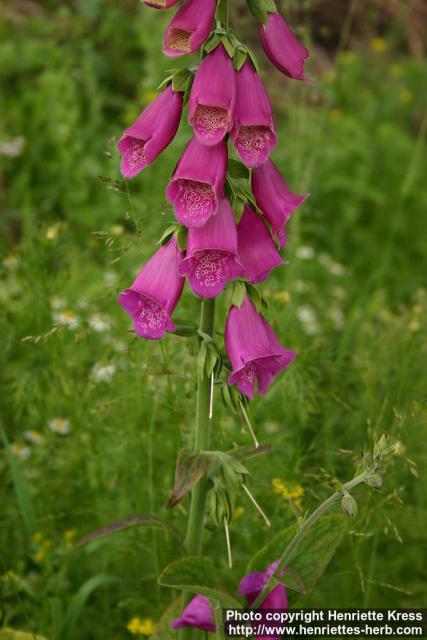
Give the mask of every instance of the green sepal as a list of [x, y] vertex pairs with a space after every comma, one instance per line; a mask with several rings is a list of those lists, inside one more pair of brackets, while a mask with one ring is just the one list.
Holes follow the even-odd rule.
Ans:
[[248, 168], [241, 162], [230, 158], [228, 161], [227, 169], [229, 174], [231, 178], [236, 179], [249, 179], [250, 173]]
[[268, 304], [266, 300], [262, 297], [257, 288], [253, 285], [249, 283], [245, 283], [246, 288], [246, 292], [250, 300], [260, 314], [268, 309]]
[[233, 58], [235, 54], [235, 48], [233, 43], [227, 33], [222, 35], [220, 35], [220, 40], [228, 54], [230, 58]]
[[162, 246], [164, 246], [172, 237], [177, 230], [179, 226], [178, 222], [171, 225], [166, 229], [157, 243], [157, 245]]
[[192, 80], [193, 74], [188, 68], [184, 68], [177, 71], [173, 74], [172, 81], [172, 87], [175, 92], [184, 92], [186, 88], [186, 84], [190, 78]]
[[184, 226], [180, 224], [176, 231], [176, 238], [179, 249], [183, 252], [185, 252], [187, 247], [187, 241], [188, 231], [187, 227]]
[[181, 337], [197, 337], [197, 324], [190, 320], [185, 319], [181, 319], [174, 318], [174, 322], [176, 329], [173, 335]]
[[274, 0], [247, 0], [248, 7], [254, 17], [260, 22], [266, 24], [268, 15], [269, 12], [273, 13], [277, 13], [277, 8]]
[[210, 53], [219, 45], [221, 41], [219, 36], [215, 33], [214, 33], [205, 44], [203, 47], [204, 52], [209, 53]]
[[242, 68], [246, 61], [248, 56], [247, 50], [243, 49], [239, 47], [235, 49], [235, 53], [233, 59], [234, 68], [238, 71]]

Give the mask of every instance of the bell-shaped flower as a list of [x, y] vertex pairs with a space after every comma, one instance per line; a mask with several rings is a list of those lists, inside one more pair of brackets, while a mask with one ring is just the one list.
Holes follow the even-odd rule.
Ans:
[[260, 394], [264, 395], [267, 389], [277, 375], [289, 365], [296, 356], [295, 352], [287, 350], [282, 346], [272, 328], [246, 297], [240, 308], [232, 306], [228, 315], [225, 332], [225, 345], [232, 367], [232, 373], [228, 379], [229, 384], [235, 384], [242, 393], [253, 399], [257, 387]]
[[290, 78], [305, 80], [304, 71], [304, 62], [309, 56], [309, 52], [299, 41], [293, 33], [283, 17], [278, 13], [268, 13], [267, 24], [260, 24], [260, 40], [265, 53], [275, 67]]
[[178, 129], [182, 113], [183, 101], [182, 93], [173, 91], [172, 86], [168, 86], [151, 104], [147, 106], [134, 123], [125, 130], [118, 144], [118, 150], [122, 157], [121, 168], [122, 175], [126, 178], [132, 178], [148, 165], [152, 163], [163, 150], [171, 143]]
[[204, 59], [200, 65], [194, 80], [189, 100], [189, 120], [199, 141], [207, 145], [212, 145], [220, 142], [231, 129], [233, 123], [236, 94], [235, 81], [235, 73], [233, 64], [221, 43], [210, 53]]
[[187, 146], [181, 158], [178, 163], [171, 181], [166, 191], [169, 202], [173, 204], [177, 218], [183, 225], [191, 228], [203, 226], [211, 216], [216, 214], [220, 198], [222, 194], [227, 170], [227, 144], [223, 141], [213, 146], [207, 146], [200, 143], [194, 136]]
[[191, 627], [200, 629], [209, 632], [214, 632], [216, 628], [212, 618], [211, 605], [209, 601], [205, 596], [197, 595], [190, 602], [184, 610], [180, 617], [177, 618], [172, 621], [171, 626], [174, 630], [185, 627]]
[[231, 135], [233, 143], [240, 157], [247, 167], [257, 167], [265, 161], [276, 145], [276, 136], [270, 100], [260, 78], [249, 61], [246, 61], [242, 68], [236, 74], [236, 101], [234, 123]]
[[258, 206], [261, 210], [270, 224], [273, 232], [277, 239], [280, 247], [283, 248], [286, 243], [286, 224], [295, 210], [304, 202], [308, 195], [298, 195], [292, 192], [289, 188], [278, 170], [270, 159], [262, 165], [256, 168], [252, 173], [252, 189]]
[[178, 0], [143, 0], [144, 3], [148, 6], [158, 9], [165, 9], [171, 7], [176, 4]]
[[259, 215], [246, 205], [244, 211], [243, 215], [238, 225], [238, 252], [241, 264], [243, 265], [243, 271], [242, 276], [248, 279], [250, 283], [254, 284], [267, 279], [271, 271], [284, 263], [276, 248], [270, 233], [266, 225]]
[[174, 236], [169, 242], [158, 250], [145, 265], [130, 288], [119, 294], [119, 302], [127, 314], [132, 318], [135, 332], [141, 337], [151, 339], [160, 339], [166, 331], [175, 332], [175, 326], [171, 316], [180, 298], [184, 284], [184, 279], [178, 275], [178, 267], [182, 257]]
[[174, 57], [192, 53], [198, 50], [208, 37], [212, 28], [216, 7], [216, 0], [188, 0], [178, 11], [168, 26], [164, 36], [163, 45], [163, 51], [167, 56]]
[[241, 274], [242, 266], [239, 261], [237, 250], [238, 245], [236, 225], [230, 204], [226, 198], [222, 195], [217, 214], [209, 219], [203, 227], [189, 230], [187, 241], [187, 249], [186, 256], [179, 265], [178, 270], [179, 274], [187, 277], [193, 292], [200, 297], [211, 298], [220, 294], [227, 283]]
[[[240, 584], [239, 595], [246, 596], [249, 608], [265, 587], [278, 565], [278, 561], [270, 565], [265, 572], [257, 572], [249, 574], [243, 578]], [[288, 608], [288, 602], [286, 590], [282, 583], [273, 588], [256, 611], [261, 611], [265, 609], [277, 609], [282, 610]], [[257, 635], [255, 640], [281, 640], [281, 636], [277, 635], [261, 636]]]

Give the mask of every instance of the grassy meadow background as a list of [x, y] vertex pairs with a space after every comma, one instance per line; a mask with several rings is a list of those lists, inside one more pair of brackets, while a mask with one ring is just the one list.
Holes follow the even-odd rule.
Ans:
[[[168, 178], [190, 134], [185, 119], [173, 144], [149, 169], [128, 184], [121, 179], [115, 144], [122, 131], [152, 98], [171, 63], [161, 56], [161, 34], [172, 12], [153, 12], [135, 0], [0, 1], [0, 233], [1, 421], [11, 447], [0, 452], [0, 627], [24, 630], [55, 640], [119, 640], [151, 633], [172, 596], [155, 581], [164, 565], [183, 554], [180, 544], [162, 531], [134, 529], [73, 550], [74, 541], [109, 522], [143, 512], [166, 517], [179, 530], [185, 530], [187, 503], [168, 513], [166, 504], [173, 481], [176, 451], [189, 443], [194, 413], [196, 342], [169, 335], [162, 343], [137, 341], [116, 299], [117, 290], [127, 286], [174, 215], [163, 194]], [[260, 441], [273, 444], [269, 456], [250, 461], [253, 491], [273, 522], [271, 532], [246, 500], [241, 500], [231, 530], [235, 569], [228, 571], [223, 530], [206, 534], [206, 550], [215, 560], [227, 589], [234, 592], [251, 556], [277, 532], [294, 522], [294, 509], [311, 510], [330, 493], [333, 481], [352, 478], [361, 450], [370, 448], [375, 436], [387, 430], [403, 444], [379, 494], [360, 489], [359, 511], [330, 567], [313, 592], [297, 602], [309, 606], [425, 606], [427, 589], [426, 494], [427, 421], [426, 390], [427, 267], [426, 192], [427, 69], [417, 25], [425, 8], [424, 2], [373, 2], [365, 9], [365, 2], [283, 2], [281, 6], [310, 47], [313, 86], [290, 81], [268, 66], [257, 46], [254, 25], [241, 2], [231, 0], [236, 31], [254, 44], [274, 106], [280, 142], [274, 158], [293, 190], [312, 194], [290, 223], [287, 263], [261, 287], [270, 304], [268, 316], [286, 346], [300, 351], [294, 365], [275, 384], [266, 398], [251, 403], [250, 413]], [[248, 435], [216, 398], [212, 448], [223, 449], [248, 442]], [[198, 302], [187, 287], [176, 316], [197, 319]], [[223, 328], [224, 313], [220, 310], [217, 328]]]

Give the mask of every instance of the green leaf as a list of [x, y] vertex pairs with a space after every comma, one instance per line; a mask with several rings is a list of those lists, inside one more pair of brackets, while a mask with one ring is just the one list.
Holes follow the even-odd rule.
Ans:
[[220, 35], [220, 40], [228, 54], [230, 58], [233, 58], [235, 53], [235, 49], [233, 44], [228, 35]]
[[178, 227], [178, 223], [175, 223], [171, 225], [166, 229], [157, 243], [157, 245], [162, 246], [164, 246], [171, 239], [173, 235], [176, 231]]
[[17, 499], [19, 509], [27, 534], [31, 538], [38, 529], [36, 513], [32, 499], [26, 482], [19, 465], [14, 455], [12, 450], [4, 428], [0, 425], [0, 434], [4, 445]]
[[150, 636], [150, 640], [177, 640], [177, 632], [171, 626], [171, 622], [182, 613], [183, 607], [182, 597], [178, 596], [164, 612], [160, 618], [156, 623], [154, 633]]
[[174, 562], [167, 566], [158, 578], [159, 585], [163, 586], [205, 596], [214, 604], [218, 603], [224, 608], [240, 608], [240, 603], [230, 596], [216, 589], [216, 574], [213, 563], [209, 558], [202, 556], [188, 556]]
[[69, 607], [65, 616], [64, 622], [59, 635], [62, 640], [68, 640], [75, 630], [76, 624], [85, 604], [93, 592], [100, 587], [105, 585], [119, 582], [118, 578], [110, 575], [102, 574], [97, 574], [86, 581], [72, 599]]
[[230, 389], [231, 389], [227, 382], [224, 382], [221, 387], [222, 398], [224, 403], [226, 407], [232, 411], [233, 413], [237, 413], [238, 411], [234, 405], [231, 395]]
[[227, 168], [230, 176], [235, 179], [249, 179], [249, 171], [244, 164], [236, 160], [229, 158]]
[[179, 318], [174, 318], [174, 323], [177, 330], [171, 335], [175, 335], [181, 337], [197, 337], [197, 324], [190, 320]]
[[184, 92], [186, 88], [186, 84], [189, 78], [191, 78], [192, 74], [190, 70], [186, 68], [177, 71], [173, 74], [172, 79], [172, 87], [174, 91], [179, 92]]
[[246, 296], [246, 290], [245, 283], [241, 281], [235, 281], [234, 286], [233, 293], [231, 301], [233, 305], [240, 308]]
[[184, 252], [186, 251], [187, 243], [187, 241], [188, 229], [182, 225], [179, 225], [179, 226], [176, 232], [176, 237], [178, 245], [180, 250]]
[[174, 487], [168, 502], [168, 508], [173, 508], [177, 504], [189, 493], [192, 488], [206, 473], [209, 468], [215, 461], [215, 457], [204, 454], [194, 454], [182, 449], [178, 455], [176, 466]]
[[250, 459], [259, 455], [267, 453], [272, 449], [270, 443], [265, 445], [260, 445], [256, 447], [250, 445], [246, 445], [234, 448], [228, 452], [231, 456], [237, 459], [244, 460]]
[[240, 48], [237, 48], [234, 55], [233, 59], [233, 63], [236, 70], [238, 71], [242, 68], [245, 63], [247, 59], [247, 51]]
[[9, 628], [2, 628], [0, 631], [0, 640], [46, 640], [46, 638], [42, 636], [29, 632], [20, 631]]
[[268, 12], [276, 13], [277, 9], [274, 0], [247, 0], [247, 2], [249, 9], [255, 18], [259, 21], [265, 24], [267, 21], [267, 16]]
[[83, 537], [77, 542], [76, 547], [82, 546], [92, 541], [109, 536], [110, 535], [121, 532], [131, 528], [140, 527], [153, 529], [161, 529], [170, 533], [180, 538], [179, 533], [171, 524], [159, 517], [148, 514], [138, 514], [111, 523]]
[[[277, 580], [283, 583], [289, 588], [305, 594], [311, 591], [323, 574], [341, 542], [346, 526], [346, 522], [342, 516], [335, 515], [321, 517], [310, 529], [297, 548], [290, 560], [283, 576], [277, 576]], [[279, 533], [262, 549], [252, 559], [248, 568], [248, 572], [260, 570], [264, 570], [272, 562], [278, 559], [290, 542], [297, 531], [297, 526], [292, 526]]]

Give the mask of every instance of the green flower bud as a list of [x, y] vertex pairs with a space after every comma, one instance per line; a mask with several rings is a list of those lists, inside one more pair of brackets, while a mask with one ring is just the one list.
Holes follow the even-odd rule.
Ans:
[[366, 481], [368, 485], [375, 489], [379, 489], [383, 486], [383, 481], [382, 477], [378, 474], [371, 474], [367, 477]]
[[342, 509], [346, 516], [350, 518], [354, 518], [357, 514], [358, 510], [358, 506], [356, 500], [349, 494], [345, 494], [342, 499], [341, 504]]

